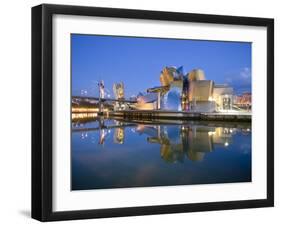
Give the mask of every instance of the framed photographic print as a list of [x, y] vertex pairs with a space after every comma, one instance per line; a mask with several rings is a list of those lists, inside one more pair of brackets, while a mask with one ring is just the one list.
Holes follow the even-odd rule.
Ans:
[[274, 206], [274, 23], [273, 19], [121, 9], [55, 5], [43, 4], [32, 8], [32, 217], [41, 221], [47, 221], [186, 212]]

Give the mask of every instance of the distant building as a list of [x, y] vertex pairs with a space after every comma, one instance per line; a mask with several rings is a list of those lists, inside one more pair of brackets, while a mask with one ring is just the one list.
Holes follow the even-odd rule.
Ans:
[[119, 99], [123, 99], [125, 98], [124, 91], [124, 86], [123, 82], [119, 83], [115, 83], [113, 86], [113, 91], [116, 99], [121, 100]]
[[191, 71], [190, 71], [187, 76], [189, 81], [196, 81], [205, 80], [205, 75], [203, 70], [199, 69], [195, 69]]
[[157, 94], [155, 93], [150, 93], [146, 94], [142, 94], [138, 95], [137, 99], [137, 103], [132, 106], [134, 109], [143, 110], [150, 110], [157, 109]]
[[190, 88], [189, 86], [188, 96], [189, 106], [188, 110], [194, 112], [211, 112], [215, 111], [215, 103], [212, 98], [214, 83], [213, 81], [209, 80], [194, 80], [190, 82]]
[[[182, 101], [184, 86], [184, 81], [188, 80], [184, 79], [183, 68], [181, 67], [178, 68], [174, 67], [166, 67], [161, 71], [160, 78], [160, 82], [163, 88], [163, 90], [159, 89], [160, 101], [160, 105], [158, 106], [160, 109], [176, 111], [181, 111], [182, 109]], [[158, 101], [159, 103], [159, 99], [158, 97]]]
[[128, 105], [126, 105], [121, 101], [125, 99], [124, 89], [124, 85], [122, 81], [121, 83], [115, 83], [113, 86], [113, 92], [116, 99], [120, 101], [121, 102], [116, 102], [114, 105], [114, 109], [117, 110], [124, 110], [128, 108]]
[[[183, 67], [175, 68], [177, 67], [166, 67], [161, 71], [160, 78], [161, 86], [147, 89], [148, 95], [149, 97], [149, 93], [154, 94], [154, 99], [149, 99], [144, 97], [139, 99], [138, 103], [133, 106], [137, 109], [156, 110], [156, 109], [176, 111], [205, 112], [215, 112], [232, 110], [233, 104], [233, 88], [225, 84], [215, 84], [215, 82], [211, 80], [206, 80], [206, 78], [203, 70], [199, 69], [195, 69], [184, 75], [183, 72]], [[238, 98], [240, 102], [243, 100]]]
[[216, 111], [227, 110], [232, 110], [233, 102], [233, 88], [228, 86], [228, 85], [223, 84], [225, 85], [215, 85], [214, 87], [213, 94], [213, 98], [216, 103]]
[[234, 103], [237, 107], [248, 110], [251, 110], [252, 104], [252, 94], [250, 92], [246, 92], [241, 95], [234, 96]]

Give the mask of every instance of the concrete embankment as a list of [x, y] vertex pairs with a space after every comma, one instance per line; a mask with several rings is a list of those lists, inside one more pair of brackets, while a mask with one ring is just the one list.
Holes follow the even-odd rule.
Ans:
[[169, 119], [190, 120], [214, 121], [232, 121], [251, 122], [251, 113], [243, 112], [235, 112], [213, 113], [198, 113], [171, 111], [160, 111], [138, 110], [125, 110], [123, 111], [115, 111], [109, 112], [109, 116], [111, 117], [115, 117], [129, 120], [130, 119], [148, 120], [159, 119]]

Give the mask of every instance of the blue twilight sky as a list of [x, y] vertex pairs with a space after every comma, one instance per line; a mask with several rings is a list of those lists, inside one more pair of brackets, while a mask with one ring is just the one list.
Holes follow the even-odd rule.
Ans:
[[123, 81], [125, 85], [125, 96], [129, 97], [145, 91], [148, 88], [160, 85], [160, 72], [166, 66], [184, 67], [184, 74], [195, 68], [199, 68], [205, 71], [206, 79], [215, 81], [215, 83], [226, 83], [234, 87], [235, 92], [239, 94], [246, 91], [251, 91], [251, 43], [189, 40], [126, 37], [87, 35], [71, 34], [72, 68], [72, 91], [73, 95], [80, 95], [82, 90], [87, 90], [87, 94], [97, 96], [98, 92], [97, 81], [103, 80], [108, 93], [113, 94], [112, 89], [114, 83]]

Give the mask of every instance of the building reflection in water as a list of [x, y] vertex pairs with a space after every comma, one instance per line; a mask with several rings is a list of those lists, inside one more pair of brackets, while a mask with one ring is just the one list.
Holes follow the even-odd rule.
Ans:
[[[127, 132], [133, 132], [142, 135], [146, 135], [147, 142], [151, 144], [160, 144], [160, 154], [162, 159], [167, 163], [184, 162], [185, 157], [193, 161], [202, 161], [207, 153], [211, 152], [220, 146], [227, 150], [227, 148], [232, 142], [232, 136], [238, 130], [244, 134], [248, 134], [251, 132], [250, 125], [239, 128], [231, 127], [224, 127], [220, 125], [198, 125], [194, 124], [170, 125], [167, 124], [163, 125], [137, 124], [124, 123], [116, 120], [112, 125], [105, 125], [105, 121], [102, 117], [98, 120], [98, 127], [90, 130], [99, 131], [99, 144], [105, 144], [110, 129], [114, 129], [113, 142], [117, 144], [124, 144], [125, 138], [126, 128], [130, 126], [133, 128]], [[83, 132], [81, 138], [83, 139], [87, 138], [87, 132]]]
[[100, 135], [99, 144], [104, 144], [106, 135], [107, 135], [107, 131], [104, 124], [104, 120], [103, 118], [99, 118], [98, 122], [99, 124], [99, 129]]
[[124, 142], [124, 139], [125, 135], [124, 137], [125, 130], [124, 132], [124, 127], [119, 127], [121, 128], [115, 128], [114, 135], [114, 143], [121, 144], [125, 143]]
[[173, 163], [176, 162], [183, 162], [186, 157], [193, 161], [202, 161], [206, 153], [214, 151], [214, 145], [221, 145], [228, 146], [231, 142], [231, 136], [234, 131], [234, 129], [219, 127], [195, 126], [186, 125], [183, 125], [175, 127], [163, 126], [165, 127], [157, 126], [155, 128], [157, 136], [148, 137], [148, 142], [152, 143], [156, 143], [160, 144], [160, 153], [162, 158], [167, 162]]

